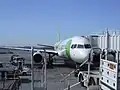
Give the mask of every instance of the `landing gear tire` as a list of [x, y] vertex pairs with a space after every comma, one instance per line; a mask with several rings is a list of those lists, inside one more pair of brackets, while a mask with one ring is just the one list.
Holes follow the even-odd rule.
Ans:
[[91, 76], [89, 80], [88, 86], [93, 85], [95, 85], [95, 82], [93, 78]]
[[84, 82], [82, 82], [84, 79], [81, 73], [79, 76], [79, 81], [82, 87], [83, 86], [84, 88]]
[[28, 74], [25, 72], [23, 72], [23, 75], [26, 76]]
[[53, 68], [53, 60], [49, 60], [51, 61], [48, 61], [48, 66], [47, 64], [48, 68]]
[[74, 75], [76, 77], [78, 77], [79, 70], [75, 70]]
[[49, 68], [53, 68], [53, 57], [54, 55], [49, 54], [48, 62], [47, 63], [47, 67]]

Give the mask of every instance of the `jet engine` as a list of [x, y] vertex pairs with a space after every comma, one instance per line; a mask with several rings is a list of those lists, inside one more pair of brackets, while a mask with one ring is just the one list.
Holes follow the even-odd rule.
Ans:
[[35, 63], [40, 63], [43, 59], [43, 57], [41, 53], [39, 52], [37, 52], [33, 54], [33, 59]]

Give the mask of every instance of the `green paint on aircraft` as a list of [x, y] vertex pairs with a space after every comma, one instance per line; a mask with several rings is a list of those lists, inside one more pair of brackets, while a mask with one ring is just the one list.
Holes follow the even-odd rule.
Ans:
[[70, 57], [70, 46], [72, 42], [72, 40], [69, 40], [66, 45], [66, 54], [69, 59]]

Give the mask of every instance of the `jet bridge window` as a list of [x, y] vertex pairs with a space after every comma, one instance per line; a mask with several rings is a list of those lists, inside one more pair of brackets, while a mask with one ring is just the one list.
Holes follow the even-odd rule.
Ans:
[[91, 45], [89, 44], [84, 44], [85, 48], [91, 48]]
[[79, 44], [78, 44], [77, 48], [84, 48], [84, 46]]

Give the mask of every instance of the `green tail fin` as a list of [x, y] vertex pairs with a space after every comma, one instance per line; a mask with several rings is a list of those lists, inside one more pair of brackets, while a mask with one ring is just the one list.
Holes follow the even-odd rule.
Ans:
[[61, 41], [60, 40], [60, 33], [58, 31], [57, 36], [57, 42]]
[[60, 40], [60, 30], [59, 32], [60, 26], [57, 25], [57, 42], [61, 41]]

